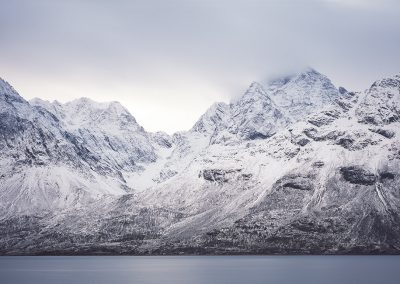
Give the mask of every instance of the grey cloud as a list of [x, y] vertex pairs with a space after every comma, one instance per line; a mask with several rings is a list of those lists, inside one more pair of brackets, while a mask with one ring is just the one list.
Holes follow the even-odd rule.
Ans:
[[[252, 80], [260, 80], [307, 66], [312, 66], [330, 77], [336, 84], [357, 90], [366, 88], [373, 80], [399, 71], [400, 59], [398, 52], [400, 48], [400, 5], [399, 1], [337, 0], [259, 1], [255, 0], [223, 1], [152, 0], [148, 1], [86, 1], [28, 0], [0, 1], [0, 54], [1, 58], [0, 75], [18, 83], [27, 82], [26, 78], [33, 78], [29, 84], [40, 83], [46, 80], [55, 80], [59, 85], [75, 83], [78, 89], [91, 91], [86, 96], [98, 98], [97, 91], [109, 90], [111, 100], [127, 98], [128, 94], [120, 98], [112, 86], [122, 86], [133, 91], [140, 87], [143, 93], [131, 95], [131, 101], [150, 99], [156, 102], [159, 97], [168, 95], [172, 104], [159, 115], [177, 112], [182, 108], [193, 107], [193, 117], [168, 122], [168, 126], [160, 119], [159, 128], [179, 129], [189, 127], [210, 102], [228, 99], [244, 90]], [[187, 107], [186, 102], [199, 95], [203, 97], [201, 103]], [[28, 83], [24, 83], [23, 90], [30, 90]], [[52, 92], [49, 86], [42, 92]], [[39, 85], [32, 89], [41, 90]]]

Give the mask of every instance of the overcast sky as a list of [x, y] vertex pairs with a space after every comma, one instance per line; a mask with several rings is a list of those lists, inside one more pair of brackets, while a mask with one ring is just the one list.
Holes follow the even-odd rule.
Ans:
[[109, 1], [69, 0], [60, 1], [53, 0], [0, 0], [0, 76], [11, 83], [27, 99], [37, 97], [64, 102], [83, 96], [100, 101], [120, 100], [146, 129], [151, 131], [162, 130], [169, 133], [190, 128], [204, 111], [215, 101], [229, 102], [230, 98], [242, 93], [251, 82], [310, 66], [330, 77], [335, 85], [341, 85], [352, 90], [362, 90], [368, 87], [374, 80], [400, 71], [400, 0], [279, 0], [273, 1], [239, 0], [203, 1], [177, 0]]

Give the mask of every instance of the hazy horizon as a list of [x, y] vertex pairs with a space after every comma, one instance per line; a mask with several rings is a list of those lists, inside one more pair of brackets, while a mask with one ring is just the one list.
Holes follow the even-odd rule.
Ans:
[[233, 3], [226, 1], [150, 1], [57, 1], [43, 0], [37, 1], [19, 0], [11, 2], [0, 0], [0, 53], [2, 58], [0, 77], [9, 82], [26, 99], [37, 97], [47, 100], [64, 102], [83, 97], [98, 101], [118, 101], [127, 108], [142, 126], [149, 131], [164, 131], [168, 133], [189, 129], [195, 122], [214, 102], [221, 101], [227, 102], [244, 91], [250, 83], [310, 66], [329, 77], [336, 86], [343, 86], [350, 90], [365, 90], [375, 79], [399, 73], [400, 17], [400, 2], [392, 0], [362, 0], [237, 1]]

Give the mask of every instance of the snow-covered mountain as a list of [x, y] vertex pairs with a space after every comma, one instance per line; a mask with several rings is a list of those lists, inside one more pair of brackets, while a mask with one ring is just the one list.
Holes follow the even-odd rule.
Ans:
[[242, 97], [228, 105], [221, 103], [214, 104], [196, 123], [192, 129], [192, 131], [201, 133], [210, 136], [210, 144], [221, 143], [225, 144], [241, 142], [246, 140], [263, 139], [273, 136], [278, 130], [283, 128], [289, 124], [289, 118], [284, 116], [278, 107], [266, 92], [261, 84], [253, 82]]
[[60, 253], [75, 254], [119, 253], [126, 254], [206, 253], [400, 253], [400, 206], [399, 183], [400, 155], [399, 126], [400, 75], [376, 81], [366, 92], [349, 92], [343, 88], [336, 88], [326, 76], [309, 68], [301, 72], [263, 83], [254, 82], [242, 96], [228, 104], [216, 103], [196, 122], [192, 129], [172, 135], [146, 132], [120, 103], [98, 103], [84, 98], [64, 104], [37, 99], [27, 102], [5, 81], [0, 80], [0, 214], [0, 254]]
[[29, 103], [39, 109], [43, 109], [53, 114], [59, 120], [62, 127], [68, 131], [79, 137], [88, 149], [117, 170], [136, 170], [138, 162], [154, 162], [157, 158], [156, 151], [150, 142], [151, 138], [137, 122], [133, 116], [118, 102], [104, 103], [98, 103], [86, 98], [81, 98], [65, 104], [61, 104], [56, 101], [52, 103], [38, 99], [32, 99]]
[[311, 68], [304, 69], [304, 71], [294, 74], [277, 78], [268, 82], [268, 92], [276, 103], [292, 120], [297, 121], [304, 119], [308, 115], [325, 106], [334, 104], [336, 99], [340, 97], [339, 91], [326, 76], [318, 72]]
[[399, 94], [400, 90], [400, 75], [395, 75], [395, 76], [376, 81], [366, 92], [366, 95], [360, 106], [357, 110], [357, 116], [360, 122], [362, 122], [374, 125], [387, 125], [399, 121], [400, 115], [400, 98]]
[[[221, 143], [225, 144], [241, 142], [245, 140], [264, 139], [273, 136], [278, 131], [286, 127], [291, 123], [305, 119], [308, 115], [324, 108], [335, 108], [338, 106], [336, 101], [342, 97], [339, 90], [331, 82], [327, 77], [310, 68], [308, 68], [303, 71], [289, 76], [285, 76], [278, 78], [266, 83], [265, 86], [257, 82], [253, 82], [243, 96], [228, 105], [224, 103], [216, 103], [202, 116], [192, 129], [193, 131], [205, 134], [211, 137], [210, 144]], [[342, 92], [346, 92], [343, 88]]]
[[1, 91], [0, 97], [1, 153], [1, 175], [0, 211], [3, 216], [12, 215], [16, 212], [33, 212], [67, 206], [84, 202], [99, 194], [124, 192], [108, 185], [96, 182], [103, 177], [87, 169], [98, 168], [97, 158], [81, 143], [79, 138], [63, 129], [55, 116], [44, 110], [38, 110], [18, 95], [12, 87], [4, 81], [0, 79]]
[[146, 133], [125, 108], [118, 103], [101, 104], [85, 99], [80, 99], [64, 105], [56, 102], [50, 103], [37, 99], [27, 102], [5, 81], [0, 80], [1, 92], [0, 96], [1, 114], [1, 175], [4, 188], [1, 192], [0, 212], [7, 215], [17, 212], [37, 212], [68, 208], [74, 205], [83, 205], [106, 195], [119, 195], [132, 192], [136, 183], [126, 183], [124, 174], [140, 173], [144, 170], [144, 166], [157, 160], [159, 151], [171, 147], [171, 139], [160, 133], [154, 134]]

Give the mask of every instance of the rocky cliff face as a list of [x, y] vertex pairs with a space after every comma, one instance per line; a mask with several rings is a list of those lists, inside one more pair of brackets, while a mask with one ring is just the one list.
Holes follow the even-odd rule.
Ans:
[[324, 254], [347, 253], [400, 253], [400, 224], [400, 150], [398, 112], [400, 77], [395, 76], [377, 81], [364, 93], [349, 92], [342, 88], [336, 89], [327, 78], [314, 70], [308, 69], [298, 74], [283, 77], [266, 84], [253, 83], [243, 96], [230, 104], [220, 103], [213, 105], [199, 120], [190, 131], [177, 133], [171, 137], [163, 133], [149, 133], [139, 126], [129, 112], [117, 103], [100, 104], [84, 99], [65, 104], [51, 103], [39, 100], [27, 102], [6, 83], [1, 81], [0, 161], [1, 165], [0, 209], [3, 213], [0, 219], [0, 253], [5, 254], [78, 254], [118, 253], [125, 254], [204, 253], [277, 253]]

